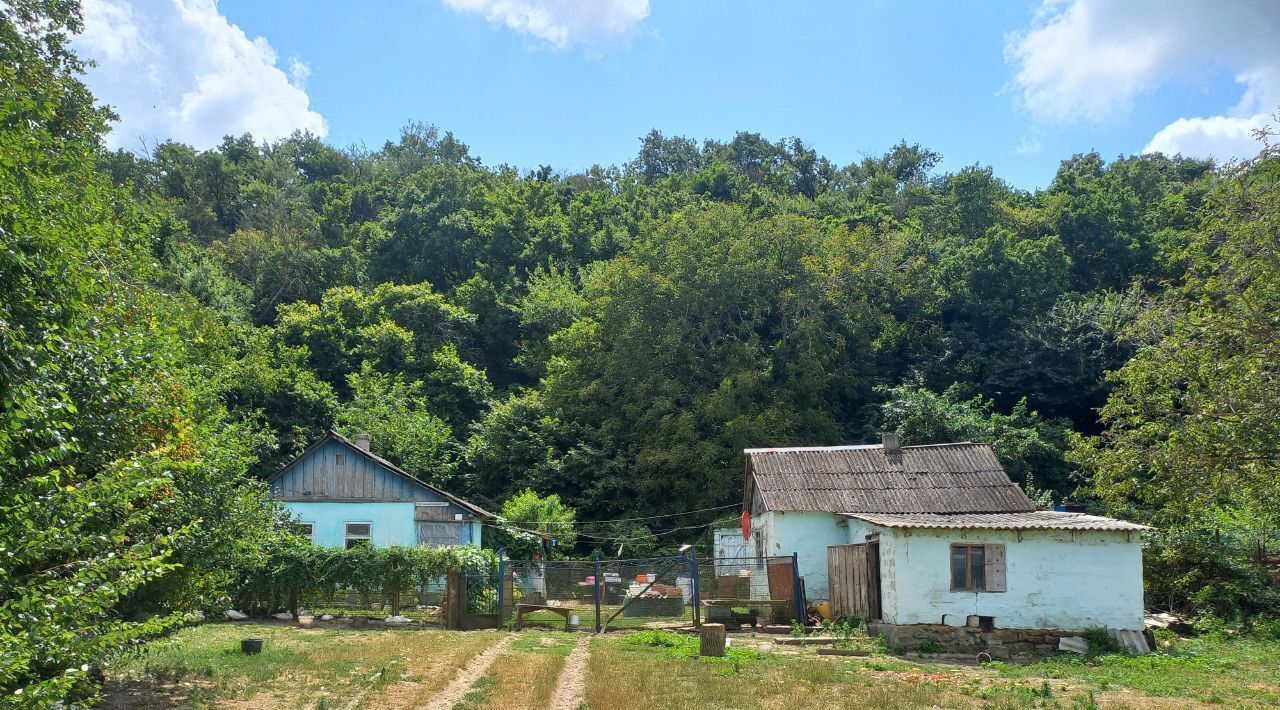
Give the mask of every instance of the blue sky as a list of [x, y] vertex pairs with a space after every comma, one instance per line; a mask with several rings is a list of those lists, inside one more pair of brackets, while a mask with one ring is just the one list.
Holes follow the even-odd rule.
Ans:
[[487, 163], [572, 170], [630, 160], [647, 130], [727, 141], [737, 130], [756, 131], [770, 138], [797, 136], [840, 164], [882, 153], [902, 138], [942, 153], [946, 171], [978, 162], [1019, 187], [1046, 186], [1062, 158], [1094, 149], [1109, 158], [1150, 148], [1227, 158], [1255, 151], [1246, 133], [1280, 105], [1280, 3], [1264, 0], [1184, 0], [965, 2], [784, 2], [760, 0], [394, 0], [372, 3], [308, 0], [87, 0], [83, 52], [99, 61], [89, 85], [124, 117], [112, 140], [131, 149], [170, 137], [206, 147], [223, 134], [247, 129], [266, 139], [307, 127], [339, 146], [359, 144], [375, 149], [413, 119], [451, 130]]

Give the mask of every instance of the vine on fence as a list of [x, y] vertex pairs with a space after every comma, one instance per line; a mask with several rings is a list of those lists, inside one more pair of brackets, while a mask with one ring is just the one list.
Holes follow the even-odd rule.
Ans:
[[231, 601], [239, 608], [272, 610], [286, 608], [296, 616], [301, 599], [314, 596], [328, 600], [351, 589], [367, 604], [372, 595], [380, 594], [391, 601], [391, 614], [400, 614], [399, 596], [450, 573], [475, 574], [492, 571], [498, 563], [494, 552], [473, 546], [433, 547], [394, 546], [383, 548], [361, 545], [349, 549], [318, 547], [300, 539], [283, 538], [268, 548], [252, 567], [242, 570]]

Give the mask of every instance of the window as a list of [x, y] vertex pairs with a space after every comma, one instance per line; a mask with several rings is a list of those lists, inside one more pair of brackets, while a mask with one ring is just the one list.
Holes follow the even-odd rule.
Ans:
[[345, 547], [349, 549], [361, 544], [371, 544], [371, 523], [345, 523]]
[[950, 564], [951, 578], [950, 591], [965, 592], [1006, 592], [1004, 544], [952, 544], [951, 549]]
[[337, 466], [341, 466], [345, 465], [345, 453], [337, 453], [335, 457], [335, 462]]
[[314, 542], [314, 523], [308, 522], [299, 522], [294, 524], [294, 532], [298, 535], [304, 537], [309, 541]]

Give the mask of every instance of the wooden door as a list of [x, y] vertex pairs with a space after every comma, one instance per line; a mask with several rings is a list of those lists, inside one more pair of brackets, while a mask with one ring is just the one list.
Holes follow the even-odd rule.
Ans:
[[833, 617], [870, 618], [870, 614], [867, 554], [866, 543], [828, 546], [828, 570], [829, 600]]

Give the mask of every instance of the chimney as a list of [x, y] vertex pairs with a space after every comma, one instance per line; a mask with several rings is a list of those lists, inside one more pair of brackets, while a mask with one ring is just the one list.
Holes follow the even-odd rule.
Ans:
[[366, 452], [370, 452], [370, 434], [366, 433], [360, 433], [356, 435], [354, 442], [356, 447]]
[[899, 434], [895, 432], [886, 432], [882, 434], [883, 451], [887, 455], [898, 455], [902, 452]]

